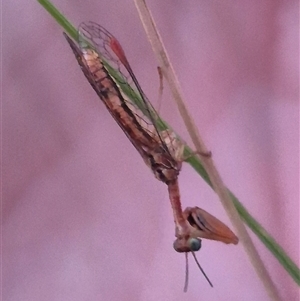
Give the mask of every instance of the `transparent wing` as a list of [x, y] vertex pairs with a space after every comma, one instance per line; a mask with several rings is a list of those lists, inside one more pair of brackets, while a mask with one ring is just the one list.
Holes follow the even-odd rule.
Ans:
[[[114, 36], [108, 32], [105, 28], [98, 24], [93, 22], [88, 22], [86, 23], [81, 23], [79, 27], [79, 45], [88, 43], [105, 61], [109, 63], [109, 67], [118, 70], [118, 74], [113, 74], [112, 69], [112, 75], [119, 83], [123, 92], [127, 94], [129, 103], [127, 104], [135, 113], [138, 119], [144, 123], [145, 130], [152, 134], [153, 137], [156, 138], [166, 152], [175, 159], [175, 154], [178, 153], [178, 141], [175, 136], [175, 133], [164, 129], [161, 132], [158, 125], [160, 118], [141, 88], [134, 74], [123, 50], [120, 44]], [[138, 99], [136, 99], [136, 95], [138, 95]], [[138, 108], [141, 112], [137, 111]]]
[[97, 53], [85, 43], [85, 46], [81, 41], [81, 48], [78, 47], [68, 35], [64, 33], [64, 35], [74, 53], [82, 71], [93, 88], [107, 107], [109, 111], [116, 121], [133, 144], [143, 157], [146, 155], [144, 148], [145, 146], [150, 149], [160, 147], [160, 142], [154, 134], [153, 136], [154, 126], [145, 119], [143, 114], [123, 97], [120, 93], [119, 89], [109, 75], [103, 65]]

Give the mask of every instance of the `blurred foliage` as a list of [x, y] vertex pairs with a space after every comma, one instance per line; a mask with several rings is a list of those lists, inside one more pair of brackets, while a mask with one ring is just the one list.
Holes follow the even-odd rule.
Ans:
[[[300, 271], [297, 266], [272, 236], [268, 234], [266, 230], [262, 227], [239, 201], [230, 190], [229, 192], [235, 206], [243, 221], [270, 251], [299, 286], [300, 286]], [[51, 15], [61, 26], [68, 35], [77, 41], [78, 37], [78, 33], [76, 28], [60, 13], [52, 3], [47, 0], [37, 0]], [[105, 63], [112, 75], [119, 83], [123, 91], [128, 95], [129, 95], [139, 108], [143, 111], [143, 106], [138, 93], [133, 94], [134, 90], [128, 90], [128, 85], [123, 83], [117, 70], [114, 70], [106, 61]], [[186, 160], [207, 183], [212, 187], [210, 180], [203, 166], [197, 157], [192, 156]], [[159, 128], [162, 129], [169, 128], [168, 124], [160, 118], [159, 123]], [[191, 149], [187, 146], [184, 152], [188, 155], [191, 155]]]

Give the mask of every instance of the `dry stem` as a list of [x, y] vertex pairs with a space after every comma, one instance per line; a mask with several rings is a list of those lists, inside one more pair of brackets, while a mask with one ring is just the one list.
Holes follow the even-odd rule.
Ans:
[[[170, 87], [172, 94], [182, 118], [198, 153], [208, 153], [208, 150], [200, 136], [199, 132], [192, 119], [183, 100], [179, 83], [157, 29], [151, 14], [144, 0], [134, 0], [145, 30], [154, 52], [164, 75]], [[217, 170], [211, 157], [200, 156], [200, 159], [204, 167], [208, 174], [214, 189], [227, 213], [252, 264], [256, 272], [263, 283], [271, 299], [277, 301], [281, 300], [277, 290], [252, 241], [247, 231], [245, 226], [241, 220], [237, 211], [235, 208], [227, 189], [222, 180], [220, 175]]]

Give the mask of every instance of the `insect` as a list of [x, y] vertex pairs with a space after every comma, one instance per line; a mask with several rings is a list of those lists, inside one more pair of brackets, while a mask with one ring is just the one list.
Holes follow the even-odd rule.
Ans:
[[228, 227], [209, 213], [198, 207], [186, 208], [183, 212], [181, 205], [178, 178], [183, 160], [184, 144], [179, 140], [174, 132], [162, 126], [158, 115], [141, 88], [134, 74], [122, 48], [116, 38], [103, 27], [93, 22], [80, 24], [78, 32], [78, 47], [67, 34], [64, 34], [85, 76], [112, 116], [116, 121], [154, 174], [156, 178], [167, 185], [174, 218], [176, 239], [173, 244], [174, 249], [178, 252], [186, 254], [186, 271], [185, 292], [187, 288], [188, 272], [187, 253], [191, 252], [198, 266], [211, 286], [213, 286], [205, 274], [196, 258], [195, 254], [201, 247], [201, 238], [216, 240], [229, 244], [238, 244], [238, 239]]

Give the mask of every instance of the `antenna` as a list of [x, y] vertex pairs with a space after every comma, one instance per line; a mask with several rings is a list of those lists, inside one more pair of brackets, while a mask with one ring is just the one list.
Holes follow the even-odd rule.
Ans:
[[212, 288], [213, 286], [211, 282], [200, 265], [198, 261], [194, 252], [192, 250], [191, 252], [192, 254], [198, 267], [206, 279], [210, 285]]
[[186, 263], [185, 276], [184, 290], [182, 290], [186, 293], [188, 289], [189, 273], [188, 258], [188, 254], [189, 253], [185, 252]]

